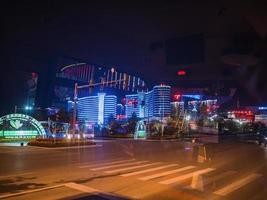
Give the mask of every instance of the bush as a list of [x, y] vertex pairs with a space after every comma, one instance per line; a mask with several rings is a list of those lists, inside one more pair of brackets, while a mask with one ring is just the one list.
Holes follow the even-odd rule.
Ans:
[[89, 140], [82, 139], [84, 140], [74, 139], [45, 139], [39, 138], [35, 140], [29, 142], [28, 145], [32, 146], [49, 147], [62, 147], [73, 146], [93, 145], [97, 144], [93, 141]]

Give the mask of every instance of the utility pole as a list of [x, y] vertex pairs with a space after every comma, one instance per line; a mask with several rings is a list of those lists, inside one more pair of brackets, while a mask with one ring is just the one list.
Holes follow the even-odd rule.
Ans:
[[73, 134], [75, 134], [76, 126], [76, 108], [77, 98], [78, 90], [77, 92], [78, 88], [78, 83], [75, 83], [74, 92], [74, 98], [73, 113], [73, 124], [72, 122], [73, 130]]

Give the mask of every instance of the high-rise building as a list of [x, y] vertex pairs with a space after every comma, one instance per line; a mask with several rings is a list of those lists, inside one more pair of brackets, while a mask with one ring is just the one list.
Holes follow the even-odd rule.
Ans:
[[77, 118], [79, 123], [88, 123], [86, 122], [93, 123], [98, 123], [99, 119], [98, 118], [99, 108], [98, 110], [99, 101], [98, 96], [86, 96], [88, 97], [83, 97], [78, 99], [77, 106]]
[[170, 116], [171, 111], [171, 107], [170, 103], [171, 99], [171, 87], [166, 85], [160, 85], [158, 86], [154, 86], [153, 89], [153, 105], [154, 109], [153, 110], [153, 114], [155, 117], [159, 117], [161, 118]]
[[145, 94], [145, 110], [144, 108], [145, 113], [145, 115], [144, 113], [145, 118], [149, 118], [153, 117], [154, 104], [153, 99], [153, 90], [150, 91], [146, 93]]
[[104, 124], [107, 124], [108, 122], [109, 117], [111, 117], [111, 116], [115, 118], [116, 118], [116, 113], [117, 101], [117, 97], [114, 95], [106, 95], [108, 96], [104, 96]]
[[138, 118], [144, 118], [145, 116], [145, 109], [144, 111], [145, 105], [145, 93], [141, 92], [136, 93], [138, 94], [126, 95], [126, 118], [130, 118], [133, 114], [134, 112]]
[[110, 116], [113, 115], [113, 117], [116, 117], [116, 113], [117, 97], [113, 95], [107, 95], [104, 93], [98, 93], [98, 95], [96, 96], [91, 96], [83, 97], [78, 99], [77, 107], [78, 113], [78, 122], [81, 123], [96, 123], [100, 125], [106, 124]]
[[116, 113], [116, 119], [119, 120], [125, 120], [126, 119], [125, 112], [125, 106], [121, 104], [117, 104]]
[[140, 92], [136, 94], [128, 95], [126, 95], [126, 118], [130, 118], [134, 112], [139, 118], [148, 118], [155, 117], [159, 118], [166, 117], [170, 116], [171, 110], [170, 99], [171, 101], [171, 88], [170, 86], [162, 85], [158, 85], [160, 86], [155, 86], [151, 91], [144, 93], [145, 92]]

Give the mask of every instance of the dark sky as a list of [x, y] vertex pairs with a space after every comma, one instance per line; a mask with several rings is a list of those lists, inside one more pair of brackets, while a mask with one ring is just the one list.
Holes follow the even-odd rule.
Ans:
[[[242, 85], [244, 78], [244, 73], [232, 74], [232, 66], [222, 61], [222, 57], [228, 54], [238, 55], [248, 49], [245, 55], [253, 55], [257, 53], [266, 60], [266, 35], [267, 29], [266, 4], [261, 3], [238, 1], [194, 1], [167, 1], [144, 3], [133, 1], [110, 2], [98, 1], [77, 1], [69, 3], [65, 1], [45, 1], [41, 3], [37, 1], [19, 1], [1, 4], [2, 36], [2, 70], [33, 68], [45, 68], [47, 63], [53, 63], [55, 58], [62, 56], [70, 56], [101, 65], [112, 65], [124, 71], [129, 71], [138, 75], [149, 81], [160, 82], [169, 82], [180, 85], [193, 81], [210, 81], [227, 80], [234, 81]], [[167, 39], [191, 35], [194, 34], [203, 34], [205, 44], [204, 61], [195, 63], [188, 61], [187, 68], [191, 75], [180, 80], [176, 75], [177, 70], [181, 68], [179, 64], [167, 65], [164, 44]], [[6, 79], [11, 79], [10, 72], [2, 73], [1, 87], [5, 89]], [[261, 93], [263, 89], [255, 93], [259, 97], [257, 101], [262, 101]], [[266, 64], [257, 63], [259, 69], [266, 68]], [[160, 45], [155, 49], [150, 49], [153, 44]], [[244, 38], [240, 42], [235, 38]], [[250, 93], [253, 97], [253, 85]], [[246, 45], [241, 45], [245, 40]]]

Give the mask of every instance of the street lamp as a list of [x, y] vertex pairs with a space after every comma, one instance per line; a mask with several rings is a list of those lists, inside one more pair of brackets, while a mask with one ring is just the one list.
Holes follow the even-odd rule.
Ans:
[[26, 110], [30, 110], [34, 109], [30, 106], [25, 106], [24, 110], [25, 109]]

